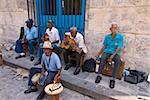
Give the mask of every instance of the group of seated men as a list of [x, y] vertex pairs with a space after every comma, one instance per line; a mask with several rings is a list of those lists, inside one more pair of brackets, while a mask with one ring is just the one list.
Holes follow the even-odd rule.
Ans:
[[[44, 85], [42, 90], [38, 97], [37, 96], [37, 100], [41, 100], [45, 94], [44, 90], [45, 86], [51, 83], [56, 82], [60, 78], [61, 72], [62, 67], [60, 57], [55, 51], [55, 49], [60, 49], [62, 50], [65, 63], [65, 67], [64, 70], [68, 70], [71, 66], [72, 65], [70, 61], [69, 60], [69, 55], [74, 55], [76, 62], [76, 70], [74, 71], [74, 75], [75, 75], [79, 74], [80, 70], [80, 60], [82, 55], [87, 53], [87, 49], [84, 42], [84, 38], [82, 34], [78, 32], [76, 27], [71, 27], [69, 32], [66, 32], [64, 38], [61, 43], [58, 30], [54, 27], [54, 26], [51, 20], [48, 21], [48, 27], [45, 33], [45, 35], [43, 35], [41, 39], [42, 40], [39, 44], [37, 29], [34, 27], [32, 19], [28, 19], [26, 22], [27, 29], [25, 30], [23, 38], [19, 38], [16, 42], [16, 47], [15, 51], [20, 55], [15, 58], [17, 59], [23, 57], [27, 54], [23, 51], [23, 46], [22, 44], [26, 42], [28, 46], [30, 58], [31, 61], [35, 60], [34, 59], [34, 54], [33, 56], [35, 43], [38, 43], [38, 49], [37, 53], [38, 59], [35, 64], [36, 65], [41, 64], [42, 68], [38, 68], [34, 67], [30, 69], [29, 79], [28, 84], [29, 88], [23, 93], [28, 93], [37, 91], [37, 87], [33, 84], [31, 80], [35, 73], [41, 73], [41, 77], [46, 77], [44, 81]], [[104, 67], [107, 61], [111, 62], [114, 61], [114, 68], [112, 78], [110, 81], [110, 88], [114, 88], [115, 84], [115, 79], [117, 75], [118, 69], [121, 63], [120, 57], [120, 53], [123, 47], [123, 37], [118, 31], [118, 25], [115, 23], [113, 23], [110, 29], [111, 33], [105, 36], [104, 42], [102, 47], [96, 56], [97, 57], [101, 56], [101, 58], [99, 70], [98, 75], [96, 78], [95, 83], [99, 83], [100, 82], [102, 78], [101, 74]], [[69, 38], [75, 41], [75, 46], [70, 45], [68, 49], [63, 49], [61, 48], [61, 44], [68, 44], [69, 41], [67, 40], [65, 36], [69, 36]]]

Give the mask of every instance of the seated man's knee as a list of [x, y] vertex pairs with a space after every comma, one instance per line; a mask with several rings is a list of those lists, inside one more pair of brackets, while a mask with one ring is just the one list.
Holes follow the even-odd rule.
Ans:
[[43, 43], [40, 43], [39, 46], [41, 49], [43, 47]]
[[63, 54], [66, 54], [64, 55], [68, 54], [68, 51], [64, 49], [62, 50]]
[[23, 42], [19, 39], [15, 41], [17, 42], [15, 43], [19, 43]]
[[46, 79], [44, 83], [44, 86], [48, 86], [46, 85], [50, 84], [54, 82], [50, 79]]
[[121, 60], [120, 56], [116, 55], [113, 60], [115, 62], [121, 62]]
[[34, 71], [36, 69], [33, 67], [31, 68], [30, 69], [30, 73]]
[[107, 57], [103, 55], [101, 57], [101, 61], [106, 61], [107, 59]]

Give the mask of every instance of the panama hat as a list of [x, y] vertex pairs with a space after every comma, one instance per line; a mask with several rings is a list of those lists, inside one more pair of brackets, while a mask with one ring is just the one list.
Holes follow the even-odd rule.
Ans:
[[43, 48], [48, 49], [53, 49], [50, 41], [45, 41], [42, 48], [45, 49]]
[[63, 85], [60, 83], [54, 83], [56, 84], [53, 83], [48, 85], [47, 85], [44, 90], [45, 90], [46, 94], [47, 94], [51, 96], [55, 96], [59, 94], [63, 91]]

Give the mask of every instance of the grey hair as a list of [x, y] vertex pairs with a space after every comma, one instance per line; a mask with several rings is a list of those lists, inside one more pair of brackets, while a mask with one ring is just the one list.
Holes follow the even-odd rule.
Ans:
[[77, 28], [74, 26], [70, 28], [70, 31], [73, 30], [77, 31]]
[[48, 20], [48, 24], [49, 22], [53, 27], [54, 25], [52, 20]]
[[110, 24], [110, 28], [112, 25], [117, 25], [119, 27], [117, 22], [113, 22]]

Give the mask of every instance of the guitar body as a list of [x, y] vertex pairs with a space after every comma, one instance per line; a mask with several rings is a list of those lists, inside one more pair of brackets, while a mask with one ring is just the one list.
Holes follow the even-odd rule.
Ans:
[[72, 45], [76, 45], [76, 42], [72, 39], [71, 39], [69, 35], [65, 35], [64, 41], [62, 41], [61, 46], [61, 48], [65, 49], [69, 49]]

